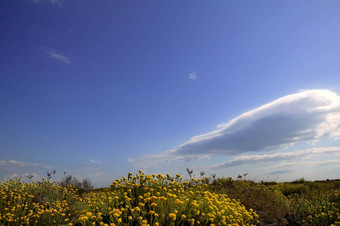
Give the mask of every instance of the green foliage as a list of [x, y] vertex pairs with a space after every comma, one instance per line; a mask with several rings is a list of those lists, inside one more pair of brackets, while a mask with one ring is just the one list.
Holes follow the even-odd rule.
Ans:
[[277, 190], [281, 191], [283, 195], [288, 196], [294, 194], [299, 194], [297, 195], [306, 194], [310, 191], [310, 187], [308, 185], [299, 183], [283, 183], [281, 184], [277, 184], [271, 187], [276, 189]]
[[296, 194], [289, 196], [291, 209], [291, 213], [288, 218], [290, 224], [301, 224], [324, 225], [330, 225], [336, 223], [340, 223], [339, 218], [339, 209], [336, 203], [331, 202], [327, 197], [322, 198], [320, 197], [315, 197], [313, 200], [307, 199]]
[[291, 225], [323, 225], [340, 224], [340, 214], [339, 210], [340, 206], [340, 181], [321, 181], [311, 182], [300, 179], [289, 183], [280, 183], [270, 186], [271, 188], [282, 192], [289, 200], [289, 210], [286, 215], [287, 222]]
[[272, 189], [262, 184], [251, 182], [253, 181], [233, 180], [230, 178], [222, 178], [213, 182], [208, 188], [213, 191], [218, 193], [222, 193], [226, 194], [232, 198], [239, 200], [246, 208], [250, 208], [254, 209], [259, 216], [262, 224], [270, 224], [283, 225], [287, 223], [285, 218], [284, 218], [288, 210], [289, 204], [288, 200], [280, 191]]

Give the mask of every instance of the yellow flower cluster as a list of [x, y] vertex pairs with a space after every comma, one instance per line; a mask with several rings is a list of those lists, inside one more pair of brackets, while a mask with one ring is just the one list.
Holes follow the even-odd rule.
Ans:
[[330, 202], [326, 200], [322, 200], [320, 201], [318, 206], [314, 206], [314, 205], [311, 201], [305, 200], [302, 206], [305, 207], [302, 209], [306, 210], [307, 218], [308, 219], [303, 220], [303, 223], [314, 225], [330, 225], [330, 223], [335, 221], [334, 225], [340, 225], [340, 212], [338, 208], [337, 207], [336, 203]]
[[6, 225], [10, 224], [17, 225], [30, 225], [34, 224], [38, 225], [51, 224], [66, 224], [70, 222], [70, 215], [71, 217], [68, 200], [75, 200], [79, 199], [79, 196], [75, 195], [75, 191], [73, 188], [65, 189], [64, 187], [58, 186], [47, 181], [36, 183], [24, 183], [19, 180], [11, 180], [0, 184], [0, 225], [4, 224]]
[[252, 225], [258, 223], [257, 215], [252, 209], [248, 210], [236, 200], [230, 199], [227, 195], [217, 194], [207, 191], [207, 185], [200, 180], [194, 179], [185, 182], [178, 173], [174, 178], [168, 174], [164, 176], [160, 174], [156, 175], [146, 175], [141, 171], [136, 174], [129, 173], [128, 177], [115, 180], [109, 188], [100, 189], [85, 193], [81, 196], [77, 195], [77, 189], [70, 186], [65, 188], [45, 180], [41, 182], [24, 183], [19, 180], [11, 180], [0, 184], [0, 225], [102, 225], [106, 226], [123, 225], [224, 225]]
[[[177, 174], [176, 177], [172, 177], [168, 174], [164, 176], [160, 174], [156, 175], [146, 175], [141, 171], [134, 176], [131, 172], [127, 178], [118, 179], [111, 184], [111, 189], [107, 189], [103, 191], [88, 193], [84, 196], [84, 200], [87, 205], [87, 210], [92, 210], [93, 217], [100, 212], [107, 223], [113, 223], [117, 225], [184, 225], [182, 224], [197, 225], [207, 225], [214, 224], [225, 225], [232, 224], [247, 225], [256, 224], [258, 216], [252, 209], [248, 211], [238, 201], [229, 199], [227, 195], [215, 194], [206, 190], [206, 185], [200, 180], [182, 181], [181, 175]], [[87, 224], [96, 224], [100, 219], [94, 217], [85, 219]], [[82, 217], [86, 216], [85, 210]]]

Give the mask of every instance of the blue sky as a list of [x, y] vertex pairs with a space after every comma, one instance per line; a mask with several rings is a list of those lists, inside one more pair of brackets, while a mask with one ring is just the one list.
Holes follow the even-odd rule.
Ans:
[[89, 178], [98, 186], [107, 185], [116, 178], [141, 168], [150, 173], [185, 173], [188, 166], [198, 172], [204, 170], [208, 174], [215, 173], [219, 176], [236, 176], [240, 173], [249, 173], [249, 179], [286, 181], [302, 177], [310, 180], [336, 178], [340, 169], [338, 120], [340, 85], [340, 29], [340, 1], [162, 1], [18, 0], [5, 0], [0, 3], [0, 180], [35, 172], [37, 178], [45, 176], [47, 171], [56, 170], [60, 178], [64, 170], [79, 177]]

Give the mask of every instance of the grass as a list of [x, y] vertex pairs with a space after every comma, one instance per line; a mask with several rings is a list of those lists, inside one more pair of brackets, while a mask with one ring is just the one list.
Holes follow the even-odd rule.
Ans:
[[257, 183], [241, 179], [235, 180], [228, 178], [203, 178], [204, 173], [201, 173], [201, 179], [194, 179], [189, 170], [190, 179], [184, 181], [180, 175], [146, 175], [142, 172], [135, 174], [129, 173], [127, 177], [115, 180], [109, 188], [91, 189], [77, 188], [66, 183], [59, 184], [48, 180], [37, 182], [25, 183], [19, 179], [0, 182], [0, 225], [340, 225], [340, 180], [308, 182], [302, 179], [287, 183]]

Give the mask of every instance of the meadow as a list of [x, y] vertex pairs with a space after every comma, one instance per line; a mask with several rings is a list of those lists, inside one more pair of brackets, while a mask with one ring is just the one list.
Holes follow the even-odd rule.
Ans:
[[184, 180], [181, 175], [147, 175], [140, 171], [136, 174], [130, 173], [125, 177], [116, 180], [107, 188], [94, 189], [81, 183], [74, 183], [68, 178], [59, 183], [45, 179], [38, 181], [23, 182], [21, 178], [14, 179], [0, 183], [0, 225], [133, 225], [290, 225], [340, 225], [340, 180], [333, 180], [309, 182], [302, 179], [287, 183], [261, 182], [257, 183], [241, 178], [235, 180], [231, 178], [204, 177], [202, 172], [200, 178], [192, 178], [192, 171], [188, 171], [190, 178]]

